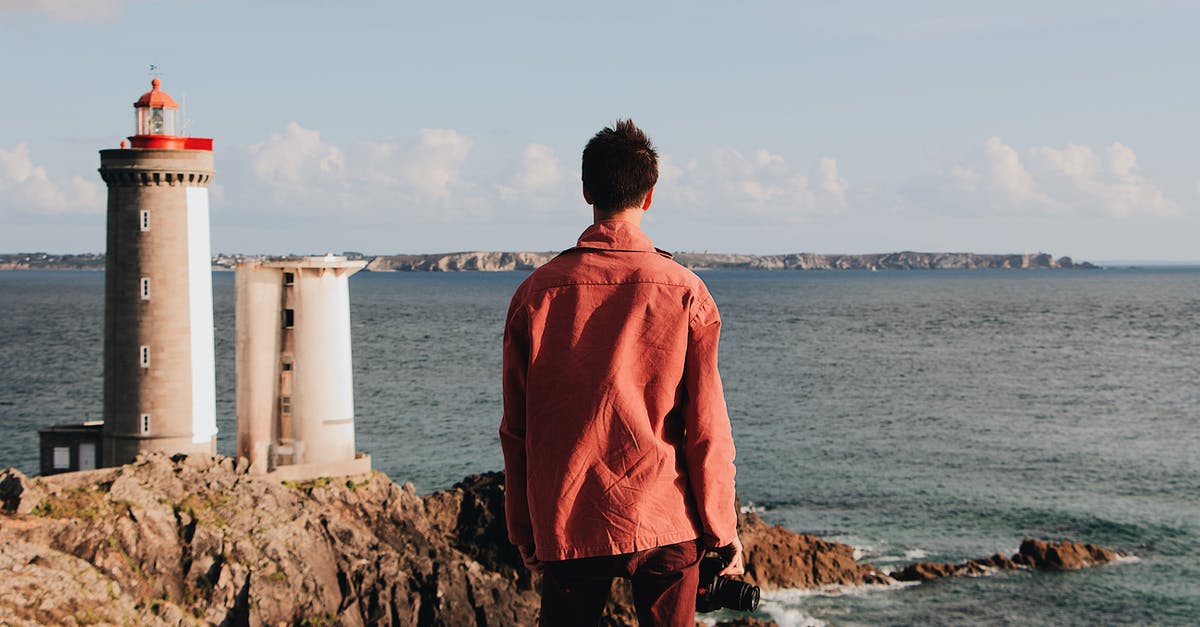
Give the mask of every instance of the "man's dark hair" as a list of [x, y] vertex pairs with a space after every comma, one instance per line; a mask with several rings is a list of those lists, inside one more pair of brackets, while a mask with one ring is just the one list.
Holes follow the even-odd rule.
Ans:
[[616, 121], [615, 127], [607, 127], [600, 131], [587, 143], [582, 156], [582, 182], [596, 210], [607, 212], [618, 211], [638, 204], [658, 181], [657, 153], [649, 138], [629, 119]]

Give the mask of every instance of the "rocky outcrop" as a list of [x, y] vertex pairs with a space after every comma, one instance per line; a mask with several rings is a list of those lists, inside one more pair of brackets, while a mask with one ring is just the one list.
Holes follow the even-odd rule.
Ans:
[[847, 586], [888, 583], [893, 582], [888, 576], [871, 564], [860, 564], [855, 560], [853, 546], [827, 541], [812, 535], [796, 533], [780, 526], [770, 526], [753, 513], [741, 513], [739, 517], [739, 535], [743, 542], [746, 560], [746, 573], [743, 579], [765, 589], [795, 588], [810, 589], [831, 586]]
[[[272, 625], [277, 623], [407, 625], [527, 624], [536, 611], [537, 597], [528, 574], [516, 572], [518, 563], [496, 542], [494, 551], [476, 550], [474, 554], [458, 549], [459, 540], [488, 534], [489, 525], [476, 526], [482, 516], [467, 495], [469, 486], [422, 497], [380, 475], [286, 484], [251, 475], [231, 459], [190, 457], [173, 460], [154, 454], [119, 468], [34, 479], [27, 484], [44, 494], [33, 507], [22, 495], [8, 495], [6, 502], [31, 513], [0, 517], [0, 559], [19, 564], [42, 554], [71, 560], [72, 576], [48, 581], [39, 594], [54, 603], [22, 601], [10, 577], [0, 578], [0, 624], [128, 623], [121, 608], [134, 608], [143, 622]], [[112, 604], [90, 603], [94, 580], [106, 582]], [[17, 553], [15, 547], [32, 547], [41, 553]], [[92, 615], [78, 616], [78, 607], [91, 608]], [[473, 527], [470, 533], [458, 532], [463, 525]]]
[[950, 576], [978, 576], [1001, 570], [1029, 569], [1053, 571], [1074, 570], [1115, 561], [1121, 557], [1120, 553], [1094, 545], [1069, 541], [1051, 542], [1033, 539], [1024, 539], [1017, 553], [1008, 558], [999, 552], [988, 558], [966, 561], [959, 564], [922, 562], [909, 565], [891, 575], [898, 581], [925, 581]]
[[779, 255], [736, 255], [684, 253], [674, 254], [679, 263], [694, 269], [757, 269], [780, 270], [926, 270], [957, 269], [1055, 269], [1096, 268], [1088, 262], [1075, 263], [1070, 257], [1055, 258], [1048, 253], [1022, 254], [929, 253], [905, 251], [903, 252], [849, 255], [837, 255], [802, 253]]
[[[0, 474], [0, 624], [180, 624], [499, 625], [534, 624], [538, 605], [538, 576], [526, 570], [504, 534], [502, 475], [473, 475], [450, 489], [419, 497], [410, 484], [399, 486], [382, 474], [294, 483], [248, 474], [246, 464], [227, 458], [148, 455], [127, 466], [30, 479], [11, 469]], [[872, 565], [855, 563], [851, 547], [766, 524], [754, 514], [744, 512], [738, 521], [747, 552], [747, 579], [766, 589], [856, 585], [894, 581]], [[1116, 555], [1094, 546], [1026, 542], [1011, 562], [1018, 567], [1062, 569], [1113, 559]], [[628, 587], [616, 586], [604, 625], [635, 624]], [[942, 572], [936, 564], [913, 572]]]
[[[696, 253], [675, 253], [674, 260], [691, 269], [837, 270], [987, 269], [1052, 269], [1095, 268], [1088, 262], [1075, 263], [1070, 257], [1055, 258], [1046, 253], [995, 255], [967, 253], [925, 253], [907, 252], [852, 255], [827, 255], [808, 253], [780, 255], [751, 255]], [[381, 256], [374, 258], [366, 268], [370, 271], [495, 271], [532, 270], [552, 259], [556, 253], [463, 252], [446, 254]]]
[[544, 264], [554, 257], [558, 253], [546, 252], [460, 252], [444, 254], [422, 255], [397, 255], [376, 257], [367, 265], [366, 270], [376, 272], [405, 271], [435, 271], [442, 272], [475, 271], [493, 272], [497, 271], [532, 270]]

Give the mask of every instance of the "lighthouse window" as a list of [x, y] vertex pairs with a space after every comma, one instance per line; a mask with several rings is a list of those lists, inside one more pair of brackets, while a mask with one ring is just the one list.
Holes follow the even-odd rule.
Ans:
[[290, 286], [294, 284], [294, 273], [290, 272], [283, 272], [283, 281], [285, 286]]
[[284, 328], [293, 328], [294, 324], [294, 310], [289, 308], [283, 310], [284, 320]]
[[149, 123], [149, 134], [163, 134], [164, 128], [163, 108], [152, 108]]
[[150, 368], [150, 350], [148, 345], [144, 345], [140, 347], [140, 366], [143, 368]]
[[141, 433], [144, 435], [149, 434], [150, 430], [150, 414], [141, 414]]
[[145, 277], [141, 278], [141, 300], [150, 300], [150, 279]]
[[290, 414], [292, 410], [291, 401], [290, 396], [281, 396], [281, 413], [286, 414]]
[[143, 232], [148, 232], [150, 229], [150, 212], [147, 210], [142, 210], [140, 213], [140, 230]]

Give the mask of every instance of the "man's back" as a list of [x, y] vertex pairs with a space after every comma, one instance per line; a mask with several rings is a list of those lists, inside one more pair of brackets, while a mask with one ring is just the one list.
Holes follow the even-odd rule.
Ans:
[[[603, 221], [587, 229], [576, 246], [533, 273], [514, 294], [506, 329], [505, 424], [522, 415], [530, 529], [539, 560], [556, 560], [627, 553], [698, 538], [709, 528], [713, 547], [734, 535], [732, 508], [733, 449], [716, 363], [716, 342], [720, 321], [708, 291], [695, 275], [655, 249], [638, 227], [622, 221]], [[695, 505], [721, 501], [706, 521]]]

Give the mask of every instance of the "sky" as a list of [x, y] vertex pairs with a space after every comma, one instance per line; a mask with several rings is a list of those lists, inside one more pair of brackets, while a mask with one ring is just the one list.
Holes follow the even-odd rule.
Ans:
[[158, 75], [163, 89], [182, 104], [187, 135], [215, 138], [216, 172], [210, 194], [214, 253], [428, 253], [474, 250], [555, 250], [570, 247], [592, 217], [580, 194], [579, 156], [588, 138], [619, 118], [630, 117], [652, 137], [660, 153], [660, 179], [643, 227], [658, 246], [669, 250], [741, 253], [943, 251], [990, 253], [1048, 252], [1081, 260], [1200, 261], [1200, 86], [1200, 3], [1188, 1], [948, 0], [537, 2], [326, 2], [314, 0], [0, 0], [0, 52], [5, 68], [0, 108], [0, 252], [102, 252], [106, 190], [98, 175], [99, 153], [134, 133], [132, 104]]

